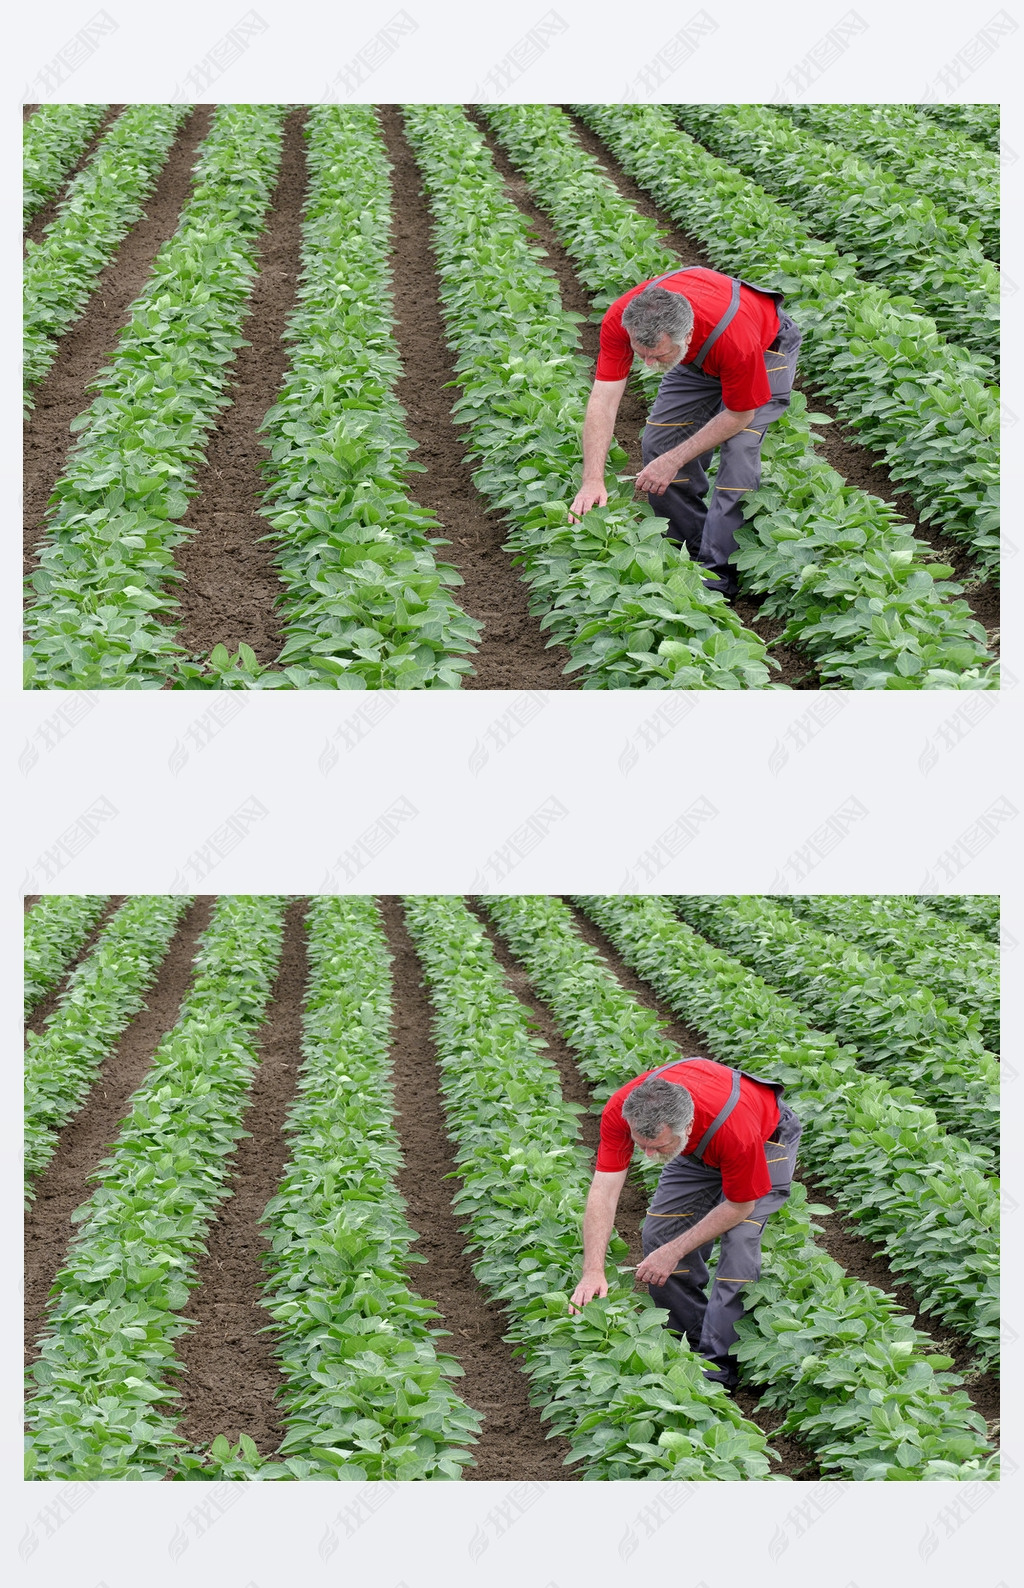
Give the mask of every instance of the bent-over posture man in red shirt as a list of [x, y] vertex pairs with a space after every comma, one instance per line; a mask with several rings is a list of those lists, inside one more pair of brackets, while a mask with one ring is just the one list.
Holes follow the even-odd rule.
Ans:
[[[608, 308], [602, 321], [599, 356], [583, 427], [583, 483], [569, 510], [575, 516], [607, 502], [604, 473], [618, 408], [636, 353], [648, 367], [666, 370], [643, 437], [643, 469], [636, 479], [636, 489], [646, 491], [653, 512], [670, 520], [665, 534], [708, 569], [707, 585], [731, 599], [737, 591], [736, 569], [728, 561], [736, 546], [736, 530], [743, 521], [743, 496], [760, 485], [760, 449], [765, 429], [789, 404], [802, 332], [780, 308], [784, 294], [701, 267], [684, 267], [629, 289]], [[710, 507], [705, 502], [708, 485], [707, 469], [716, 446], [722, 449]]]
[[[710, 1362], [704, 1376], [733, 1388], [737, 1381], [736, 1360], [729, 1352], [736, 1339], [735, 1324], [743, 1312], [742, 1286], [761, 1277], [761, 1232], [768, 1217], [789, 1195], [802, 1125], [781, 1096], [783, 1086], [699, 1057], [680, 1060], [631, 1080], [612, 1095], [603, 1109], [598, 1157], [584, 1216], [584, 1269], [571, 1301], [575, 1309], [608, 1292], [604, 1264], [618, 1202], [635, 1146], [666, 1164], [643, 1229], [644, 1259], [635, 1272], [638, 1281], [647, 1283], [652, 1300], [670, 1313], [666, 1326]], [[720, 1238], [719, 1262], [709, 1298], [706, 1293], [708, 1260], [715, 1238]]]

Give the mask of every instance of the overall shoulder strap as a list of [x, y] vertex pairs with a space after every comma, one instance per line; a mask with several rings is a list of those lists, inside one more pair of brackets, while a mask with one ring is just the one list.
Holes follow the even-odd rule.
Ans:
[[722, 1108], [709, 1127], [695, 1149], [693, 1156], [701, 1158], [707, 1146], [718, 1130], [734, 1109], [738, 1100], [740, 1089], [741, 1073], [733, 1070], [730, 1094]]
[[732, 277], [731, 295], [729, 304], [724, 313], [707, 338], [690, 364], [698, 369], [702, 369], [704, 359], [711, 348], [728, 326], [735, 315], [739, 306], [740, 288], [740, 281]]

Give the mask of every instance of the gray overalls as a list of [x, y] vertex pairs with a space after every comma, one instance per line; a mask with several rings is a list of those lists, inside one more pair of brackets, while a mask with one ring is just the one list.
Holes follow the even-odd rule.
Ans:
[[[790, 1107], [782, 1101], [783, 1084], [733, 1069], [731, 1094], [691, 1155], [679, 1154], [665, 1165], [643, 1229], [644, 1256], [690, 1229], [723, 1200], [721, 1170], [704, 1164], [701, 1155], [738, 1102], [741, 1076], [774, 1089], [779, 1105], [779, 1126], [764, 1145], [772, 1190], [757, 1200], [750, 1216], [720, 1237], [719, 1260], [710, 1298], [705, 1294], [712, 1241], [688, 1253], [663, 1286], [649, 1285], [649, 1293], [657, 1305], [669, 1311], [668, 1327], [722, 1372], [711, 1375], [730, 1386], [736, 1382], [736, 1361], [728, 1352], [736, 1339], [735, 1324], [743, 1312], [742, 1286], [761, 1277], [761, 1233], [766, 1220], [789, 1196], [802, 1126]], [[661, 1067], [653, 1075], [695, 1060], [683, 1059]]]
[[[685, 441], [687, 431], [694, 433], [723, 409], [721, 380], [703, 371], [705, 356], [730, 323], [739, 306], [741, 284], [775, 299], [779, 322], [779, 333], [765, 353], [766, 371], [772, 395], [769, 402], [756, 409], [748, 427], [721, 444], [719, 466], [709, 508], [705, 501], [711, 450], [689, 461], [662, 495], [647, 495], [654, 513], [669, 519], [668, 539], [686, 545], [691, 557], [705, 566], [712, 577], [704, 582], [731, 598], [737, 591], [737, 576], [728, 559], [736, 548], [736, 532], [743, 521], [742, 496], [760, 485], [760, 449], [765, 430], [789, 405], [802, 332], [782, 310], [783, 293], [739, 278], [732, 278], [732, 295], [728, 307], [691, 362], [678, 364], [665, 373], [643, 435], [642, 452], [644, 464]], [[646, 284], [652, 287], [686, 270], [702, 267], [683, 267]]]

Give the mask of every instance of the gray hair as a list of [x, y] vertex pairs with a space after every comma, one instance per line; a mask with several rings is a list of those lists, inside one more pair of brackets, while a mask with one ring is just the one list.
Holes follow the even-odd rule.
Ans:
[[649, 1077], [629, 1093], [622, 1106], [623, 1116], [640, 1137], [650, 1140], [655, 1139], [666, 1124], [674, 1134], [684, 1136], [688, 1132], [694, 1116], [694, 1106], [691, 1094], [681, 1085], [670, 1082], [660, 1077]]
[[653, 286], [645, 289], [629, 301], [622, 313], [622, 325], [642, 347], [653, 348], [657, 346], [663, 334], [667, 334], [672, 342], [682, 346], [687, 342], [694, 324], [693, 309], [688, 299], [678, 292], [671, 292], [661, 287]]

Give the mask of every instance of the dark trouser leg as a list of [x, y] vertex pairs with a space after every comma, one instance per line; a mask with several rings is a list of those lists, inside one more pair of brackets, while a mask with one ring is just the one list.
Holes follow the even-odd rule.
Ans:
[[776, 1139], [765, 1144], [767, 1166], [772, 1182], [772, 1191], [757, 1200], [750, 1216], [721, 1237], [718, 1265], [704, 1317], [698, 1349], [718, 1371], [717, 1376], [728, 1385], [736, 1383], [737, 1371], [735, 1358], [730, 1353], [736, 1339], [736, 1325], [744, 1310], [743, 1290], [745, 1285], [759, 1279], [761, 1272], [761, 1235], [768, 1216], [784, 1204], [789, 1195], [802, 1126], [787, 1104], [781, 1103]]
[[729, 560], [736, 548], [737, 533], [744, 521], [743, 505], [747, 495], [760, 485], [761, 444], [768, 425], [782, 414], [789, 405], [801, 336], [799, 329], [784, 313], [779, 313], [780, 328], [776, 343], [764, 354], [766, 371], [772, 394], [770, 401], [756, 410], [748, 427], [722, 444], [719, 465], [711, 500], [705, 519], [698, 557], [716, 582], [706, 581], [727, 596], [735, 594], [737, 587], [736, 572]]
[[[645, 1255], [681, 1235], [707, 1214], [721, 1199], [721, 1175], [681, 1156], [668, 1162], [662, 1173], [655, 1196], [643, 1228], [643, 1249]], [[686, 1338], [692, 1349], [698, 1350], [708, 1301], [705, 1289], [708, 1278], [706, 1262], [711, 1252], [711, 1242], [684, 1257], [663, 1286], [648, 1286], [653, 1302], [669, 1312], [667, 1327], [675, 1333]]]
[[[642, 454], [645, 465], [693, 435], [714, 413], [719, 405], [720, 387], [718, 382], [680, 365], [665, 374], [643, 435]], [[677, 473], [677, 478], [662, 495], [648, 493], [648, 500], [653, 512], [669, 521], [666, 536], [678, 545], [684, 545], [695, 561], [700, 550], [707, 510], [705, 498], [708, 489], [707, 468], [713, 454], [708, 452], [684, 465]]]

